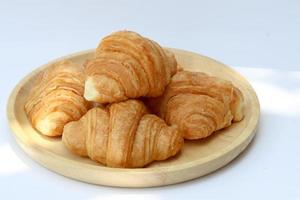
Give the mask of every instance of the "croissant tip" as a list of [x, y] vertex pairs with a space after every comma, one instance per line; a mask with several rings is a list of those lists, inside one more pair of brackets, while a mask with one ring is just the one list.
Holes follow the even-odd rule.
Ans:
[[59, 136], [62, 134], [56, 129], [58, 128], [56, 124], [57, 123], [50, 122], [52, 121], [47, 118], [43, 118], [45, 119], [39, 120], [36, 124], [36, 129], [44, 135], [49, 136]]
[[174, 148], [172, 154], [173, 156], [177, 154], [182, 148], [184, 144], [184, 140], [182, 136], [178, 137], [177, 137], [175, 141]]
[[88, 77], [85, 82], [84, 93], [84, 98], [89, 101], [95, 101], [99, 95], [99, 93], [95, 86], [93, 81], [91, 77]]

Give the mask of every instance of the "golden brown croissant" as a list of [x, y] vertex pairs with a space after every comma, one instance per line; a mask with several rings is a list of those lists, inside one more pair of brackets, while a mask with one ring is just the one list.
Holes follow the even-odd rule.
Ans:
[[58, 136], [62, 134], [63, 126], [67, 123], [74, 120], [78, 120], [81, 116], [87, 112], [88, 104], [83, 97], [85, 76], [83, 67], [69, 61], [62, 61], [57, 63], [45, 70], [30, 93], [25, 106], [25, 110], [33, 126], [41, 133], [48, 136]]
[[157, 43], [134, 32], [126, 31], [118, 31], [104, 38], [96, 50], [96, 59], [91, 60], [86, 63], [86, 68], [88, 76], [85, 85], [85, 91], [84, 95], [87, 100], [103, 103], [119, 102], [131, 98], [135, 98], [143, 96], [152, 97], [160, 96], [169, 82], [171, 77], [176, 71], [177, 64], [174, 55], [166, 50], [163, 50]]
[[65, 126], [62, 139], [67, 148], [73, 152], [82, 156], [88, 156], [92, 159], [110, 167], [142, 167], [156, 160], [164, 160], [176, 154], [181, 148], [183, 144], [183, 138], [176, 126], [167, 126], [165, 122], [157, 116], [147, 113], [146, 107], [141, 101], [135, 100], [128, 100], [124, 102], [111, 104], [108, 108], [94, 108], [90, 110], [78, 121], [69, 123]]
[[235, 121], [241, 121], [244, 115], [243, 97], [241, 92], [228, 81], [215, 77], [209, 76], [203, 73], [197, 72], [180, 71], [172, 77], [172, 80], [161, 97], [150, 99], [147, 102], [153, 112], [157, 114], [165, 120], [167, 124], [176, 124], [183, 133], [185, 139], [198, 139], [206, 137], [210, 135], [215, 131], [231, 125], [232, 120]]

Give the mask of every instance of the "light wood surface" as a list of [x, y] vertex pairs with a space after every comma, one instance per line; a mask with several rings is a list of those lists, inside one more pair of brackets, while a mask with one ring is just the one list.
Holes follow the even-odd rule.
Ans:
[[232, 81], [243, 93], [245, 100], [246, 107], [245, 112], [245, 117], [242, 121], [216, 133], [212, 136], [206, 139], [195, 141], [186, 141], [183, 149], [180, 154], [168, 160], [154, 163], [145, 168], [137, 169], [127, 169], [109, 168], [85, 158], [74, 155], [67, 150], [62, 143], [60, 138], [51, 138], [43, 136], [34, 130], [28, 120], [24, 111], [24, 104], [28, 94], [33, 85], [34, 79], [39, 76], [39, 72], [46, 68], [53, 62], [66, 58], [78, 63], [83, 63], [85, 60], [94, 56], [94, 50], [85, 51], [63, 57], [42, 66], [28, 75], [16, 86], [9, 99], [7, 112], [11, 128], [18, 143], [29, 156], [47, 168], [62, 175], [85, 182], [103, 185], [126, 187], [147, 187], [167, 185], [185, 181], [199, 177], [214, 171], [227, 164], [242, 152], [254, 137], [258, 123], [260, 112], [259, 103], [255, 92], [249, 83], [240, 75], [230, 68], [212, 59], [194, 53], [176, 49], [169, 49], [174, 52], [180, 65], [186, 69], [192, 71], [200, 71]]

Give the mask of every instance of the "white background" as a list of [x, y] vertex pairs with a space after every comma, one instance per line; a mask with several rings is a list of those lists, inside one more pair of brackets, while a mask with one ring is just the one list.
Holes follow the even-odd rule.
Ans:
[[[300, 74], [300, 1], [294, 0], [278, 1], [274, 0], [261, 1], [257, 0], [247, 1], [157, 1], [153, 0], [149, 1], [64, 1], [60, 0], [44, 1], [0, 1], [0, 143], [0, 199], [101, 199], [121, 197], [125, 199], [159, 199], [196, 197], [220, 199], [259, 199], [263, 198], [284, 199], [300, 199]], [[32, 161], [16, 144], [9, 129], [6, 116], [7, 99], [14, 86], [27, 74], [35, 68], [54, 58], [78, 51], [95, 47], [103, 36], [120, 29], [127, 29], [136, 31], [157, 41], [164, 46], [179, 48], [197, 52], [214, 58], [233, 67], [247, 78], [257, 91], [261, 104], [261, 120], [257, 135], [247, 150], [229, 165], [210, 175], [184, 183], [165, 187], [142, 189], [113, 188], [92, 185], [74, 181], [51, 172]]]

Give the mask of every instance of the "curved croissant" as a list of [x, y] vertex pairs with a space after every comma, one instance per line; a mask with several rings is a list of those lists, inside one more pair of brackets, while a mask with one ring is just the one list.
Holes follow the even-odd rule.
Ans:
[[107, 109], [101, 108], [94, 108], [90, 110], [78, 121], [69, 123], [65, 126], [62, 139], [67, 148], [73, 152], [82, 156], [88, 156], [92, 159], [110, 167], [142, 167], [155, 160], [164, 160], [176, 154], [181, 148], [183, 144], [183, 140], [182, 136], [178, 131], [176, 126], [167, 126], [163, 120], [156, 116], [151, 114], [147, 114], [147, 110], [143, 103], [137, 100], [127, 100], [127, 101], [110, 105]]
[[152, 97], [160, 96], [169, 82], [171, 77], [176, 71], [177, 64], [174, 55], [166, 50], [163, 50], [157, 43], [134, 32], [126, 31], [118, 31], [104, 38], [96, 50], [96, 59], [91, 60], [86, 63], [86, 68], [88, 76], [85, 85], [85, 91], [84, 95], [87, 100], [94, 101], [101, 103], [109, 103], [122, 101], [131, 98], [135, 98], [143, 96]]
[[57, 136], [61, 135], [65, 124], [74, 120], [78, 120], [81, 116], [87, 112], [88, 103], [83, 99], [84, 83], [85, 76], [84, 74], [83, 67], [69, 61], [61, 61], [46, 69], [37, 81], [36, 84], [31, 91], [25, 105], [25, 110], [33, 126], [41, 133], [48, 136]]
[[172, 77], [172, 80], [161, 97], [148, 100], [148, 103], [154, 113], [158, 114], [161, 117], [169, 124], [174, 124], [178, 125], [180, 131], [184, 132], [184, 138], [189, 139], [198, 139], [206, 137], [210, 135], [215, 131], [230, 126], [232, 121], [238, 121], [242, 120], [244, 113], [243, 97], [241, 92], [228, 81], [215, 77], [209, 76], [203, 73], [197, 72], [180, 71]]

